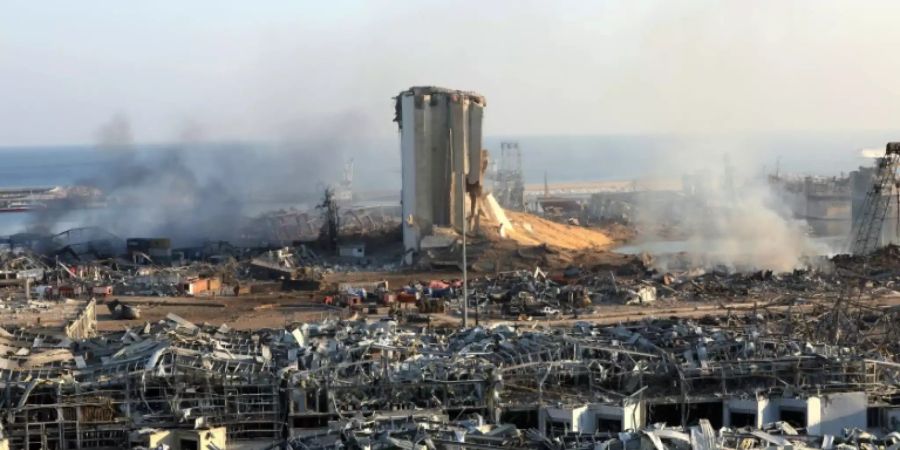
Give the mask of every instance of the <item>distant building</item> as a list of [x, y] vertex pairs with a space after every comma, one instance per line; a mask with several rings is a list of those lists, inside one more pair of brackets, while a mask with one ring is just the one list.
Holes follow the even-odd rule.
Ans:
[[187, 295], [193, 296], [211, 293], [214, 294], [221, 290], [222, 284], [221, 279], [217, 277], [197, 277], [187, 279], [182, 282], [181, 290]]

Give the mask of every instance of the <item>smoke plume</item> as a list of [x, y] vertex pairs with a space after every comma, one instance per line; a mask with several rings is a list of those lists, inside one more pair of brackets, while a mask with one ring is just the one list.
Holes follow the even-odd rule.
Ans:
[[[639, 204], [637, 216], [638, 228], [644, 232], [640, 239], [651, 241], [661, 239], [657, 234], [663, 224], [669, 224], [675, 234], [666, 237], [679, 241], [682, 253], [656, 255], [654, 260], [659, 269], [694, 267], [725, 269], [731, 271], [762, 270], [787, 271], [806, 266], [810, 257], [829, 251], [810, 237], [809, 227], [804, 220], [794, 218], [787, 204], [773, 189], [751, 156], [753, 152], [736, 152], [729, 147], [711, 148], [701, 143], [686, 149], [681, 149], [656, 163], [661, 167], [666, 167], [672, 176], [682, 176], [683, 190], [677, 205]], [[730, 159], [731, 155], [740, 156], [733, 163]]]
[[304, 137], [290, 136], [277, 143], [219, 143], [208, 141], [199, 123], [191, 121], [182, 126], [175, 144], [140, 146], [132, 144], [130, 120], [123, 114], [118, 114], [97, 130], [97, 149], [105, 154], [101, 174], [83, 180], [77, 184], [96, 188], [104, 194], [105, 207], [91, 208], [80, 198], [56, 203], [49, 208], [34, 215], [32, 228], [54, 232], [62, 231], [62, 225], [97, 226], [123, 237], [168, 237], [177, 245], [193, 245], [209, 240], [232, 240], [239, 237], [247, 219], [266, 211], [313, 205], [325, 185], [334, 183], [339, 179], [344, 158], [353, 145], [352, 134], [339, 134], [335, 130], [321, 129]]

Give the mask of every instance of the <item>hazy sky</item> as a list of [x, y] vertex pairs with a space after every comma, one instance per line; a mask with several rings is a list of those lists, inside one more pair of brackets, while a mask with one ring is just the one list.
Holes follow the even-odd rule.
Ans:
[[212, 139], [280, 139], [346, 128], [357, 134], [387, 137], [394, 133], [391, 96], [412, 85], [431, 84], [478, 91], [487, 97], [486, 128], [491, 135], [800, 130], [896, 129], [900, 121], [900, 2], [825, 1], [553, 1], [257, 1], [67, 1], [0, 0], [0, 146], [93, 142], [97, 127], [119, 111], [130, 118], [137, 141], [170, 141], [188, 126]]

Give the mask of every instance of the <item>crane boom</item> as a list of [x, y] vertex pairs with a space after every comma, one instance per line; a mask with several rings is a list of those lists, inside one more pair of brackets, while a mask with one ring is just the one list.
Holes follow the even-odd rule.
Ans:
[[867, 192], [861, 211], [854, 222], [851, 235], [850, 246], [851, 253], [855, 255], [867, 255], [879, 247], [881, 240], [883, 223], [890, 207], [890, 201], [894, 194], [898, 184], [896, 172], [900, 164], [900, 142], [887, 143], [885, 155], [877, 159], [873, 183]]

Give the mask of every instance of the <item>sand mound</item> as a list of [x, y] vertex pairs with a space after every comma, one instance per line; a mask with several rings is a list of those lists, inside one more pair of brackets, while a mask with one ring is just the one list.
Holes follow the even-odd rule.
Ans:
[[[503, 210], [489, 193], [480, 208], [477, 233], [470, 233], [468, 260], [472, 270], [486, 273], [522, 269], [532, 270], [537, 266], [545, 269], [564, 268], [574, 264], [591, 266], [602, 265], [618, 266], [629, 263], [633, 257], [605, 251], [613, 245], [618, 237], [614, 230], [611, 235], [604, 231], [557, 223], [526, 213]], [[430, 239], [445, 245], [427, 246], [423, 243], [426, 257], [422, 261], [432, 267], [460, 267], [458, 235], [451, 229], [435, 229], [436, 238]]]
[[569, 250], [579, 250], [591, 248], [600, 248], [607, 247], [612, 244], [613, 240], [603, 233], [598, 231], [581, 227], [556, 223], [527, 213], [506, 211], [506, 215], [513, 226], [511, 230], [505, 230], [506, 238], [516, 241], [519, 245], [539, 245], [543, 244]]
[[567, 250], [582, 250], [592, 248], [601, 248], [610, 246], [614, 240], [602, 232], [590, 229], [553, 222], [527, 213], [503, 210], [491, 194], [487, 194], [480, 208], [481, 224], [481, 229], [490, 240], [508, 239], [515, 242], [519, 245], [526, 246], [546, 245]]

